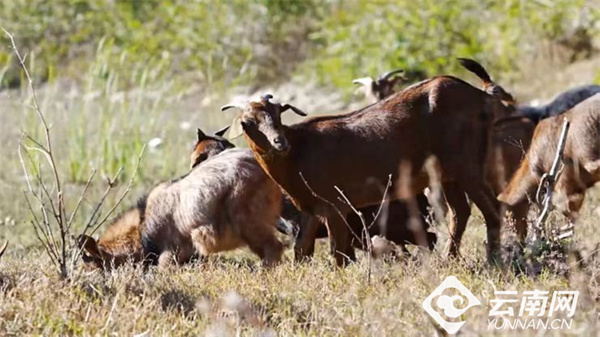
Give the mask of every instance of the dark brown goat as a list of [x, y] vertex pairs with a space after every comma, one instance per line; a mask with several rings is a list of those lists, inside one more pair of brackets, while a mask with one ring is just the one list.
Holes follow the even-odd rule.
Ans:
[[565, 145], [564, 154], [564, 169], [555, 186], [555, 190], [558, 194], [553, 199], [555, 206], [573, 221], [577, 219], [578, 214], [583, 202], [586, 190], [600, 180], [600, 94], [597, 94], [577, 105], [572, 109], [561, 115], [542, 120], [536, 127], [531, 145], [524, 160], [510, 181], [503, 193], [499, 195], [498, 199], [510, 205], [528, 204], [527, 197], [534, 194], [543, 174], [549, 171], [554, 158], [563, 122], [563, 118], [567, 118], [571, 124]]
[[[355, 206], [360, 207], [379, 203], [382, 189], [391, 173], [393, 185], [390, 199], [409, 198], [428, 185], [428, 176], [421, 170], [425, 161], [432, 154], [439, 159], [442, 172], [442, 182], [455, 184], [456, 190], [467, 193], [484, 214], [488, 230], [488, 251], [490, 259], [495, 258], [499, 247], [500, 231], [499, 204], [485, 182], [483, 165], [490, 136], [489, 132], [494, 116], [499, 115], [505, 108], [498, 100], [454, 77], [444, 76], [420, 82], [385, 100], [349, 114], [313, 118], [307, 121], [290, 126], [281, 125], [281, 114], [289, 109], [301, 115], [306, 115], [294, 106], [269, 102], [270, 94], [258, 102], [251, 102], [246, 106], [224, 106], [223, 110], [233, 107], [242, 109], [241, 121], [247, 140], [261, 166], [287, 193], [299, 209], [326, 221], [330, 236], [330, 248], [339, 266], [355, 258], [349, 231], [337, 213], [338, 209], [345, 218], [350, 212], [349, 207], [341, 201], [335, 187], [339, 187]], [[399, 179], [400, 164], [410, 167], [410, 179]], [[314, 220], [311, 225], [306, 226], [312, 242], [318, 227]], [[298, 242], [296, 250], [306, 249], [311, 243]], [[455, 207], [452, 200], [448, 200], [451, 207]]]

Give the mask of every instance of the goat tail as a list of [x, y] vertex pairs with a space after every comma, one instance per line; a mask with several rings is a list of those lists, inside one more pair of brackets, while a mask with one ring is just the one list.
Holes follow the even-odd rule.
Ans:
[[481, 64], [472, 59], [464, 58], [457, 58], [458, 62], [465, 68], [476, 75], [486, 84], [491, 84], [493, 83], [490, 76]]

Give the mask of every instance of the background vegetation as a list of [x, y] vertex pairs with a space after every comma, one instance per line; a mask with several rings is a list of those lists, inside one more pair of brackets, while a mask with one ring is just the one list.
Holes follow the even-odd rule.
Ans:
[[[365, 104], [361, 98], [353, 95], [352, 79], [399, 68], [427, 75], [452, 74], [480, 83], [457, 67], [454, 57], [471, 57], [480, 60], [495, 78], [524, 101], [549, 98], [570, 86], [600, 82], [600, 0], [446, 0], [442, 1], [282, 0], [125, 1], [111, 0], [0, 0], [0, 25], [13, 34], [38, 87], [40, 106], [49, 120], [60, 175], [65, 183], [67, 205], [72, 209], [92, 168], [98, 170], [98, 177], [113, 176], [121, 166], [125, 172], [116, 188], [117, 196], [124, 189], [144, 145], [162, 143], [147, 148], [135, 184], [123, 207], [131, 205], [155, 184], [186, 173], [196, 126], [210, 132], [232, 121], [233, 115], [219, 112], [218, 108], [232, 99], [269, 91], [313, 114], [345, 111]], [[533, 279], [484, 269], [483, 220], [478, 216], [471, 220], [465, 239], [464, 259], [450, 263], [439, 258], [443, 245], [438, 246], [428, 269], [417, 263], [377, 264], [372, 284], [364, 285], [365, 260], [343, 271], [331, 271], [322, 253], [314, 264], [300, 266], [288, 263], [273, 272], [264, 272], [244, 252], [213, 259], [208, 265], [142, 275], [142, 271], [126, 268], [110, 274], [86, 274], [67, 283], [58, 280], [46, 267], [48, 262], [39, 249], [23, 199], [24, 179], [16, 149], [23, 130], [37, 138], [42, 135], [24, 79], [6, 37], [0, 35], [0, 189], [0, 242], [10, 238], [9, 252], [0, 263], [5, 290], [0, 291], [0, 334], [127, 335], [149, 331], [147, 335], [225, 334], [239, 329], [244, 334], [345, 335], [429, 335], [436, 330], [419, 309], [423, 297], [448, 274], [456, 275], [487, 302], [495, 287], [523, 290], [575, 287], [586, 293], [586, 303], [577, 321], [582, 332], [597, 329], [598, 295], [596, 250], [597, 191], [587, 201], [581, 228], [576, 230], [576, 245], [589, 248], [587, 270], [565, 276], [548, 269]], [[231, 289], [252, 305], [231, 311], [249, 314], [253, 323], [227, 323], [218, 319], [220, 302]], [[95, 180], [75, 223], [79, 229], [106, 186], [105, 178]], [[486, 311], [473, 313], [466, 335], [485, 332]], [[433, 228], [445, 243], [446, 228], [441, 223]], [[287, 123], [298, 119], [285, 116]]]

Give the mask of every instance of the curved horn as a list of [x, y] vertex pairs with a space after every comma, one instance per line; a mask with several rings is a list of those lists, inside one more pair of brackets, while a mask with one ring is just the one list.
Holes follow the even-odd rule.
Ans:
[[245, 107], [243, 105], [239, 104], [229, 104], [221, 107], [221, 111], [224, 111], [233, 108], [237, 108], [241, 110], [243, 110]]
[[297, 108], [292, 105], [288, 104], [286, 104], [282, 106], [281, 114], [282, 113], [286, 111], [286, 110], [290, 109], [295, 113], [301, 116], [307, 116], [307, 114], [301, 110]]
[[262, 96], [261, 99], [267, 101], [268, 101], [273, 98], [273, 95], [271, 94], [266, 94]]
[[384, 79], [386, 80], [393, 75], [399, 73], [404, 73], [404, 70], [402, 69], [395, 69], [397, 70], [390, 71], [383, 74], [379, 76], [379, 80]]
[[374, 81], [371, 77], [366, 77], [362, 78], [355, 79], [351, 82], [354, 84], [359, 84], [363, 86], [371, 86]]
[[0, 247], [0, 258], [3, 255], [7, 248], [8, 244], [8, 240], [7, 240], [2, 247], [1, 249]]
[[223, 137], [224, 133], [229, 129], [231, 125], [228, 125], [220, 129], [214, 133], [216, 136]]

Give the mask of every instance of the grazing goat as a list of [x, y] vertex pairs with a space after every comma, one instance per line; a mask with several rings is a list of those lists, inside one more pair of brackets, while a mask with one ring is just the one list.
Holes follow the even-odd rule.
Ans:
[[549, 171], [555, 156], [563, 121], [563, 117], [568, 119], [571, 124], [566, 140], [564, 151], [564, 169], [555, 186], [555, 190], [559, 194], [552, 199], [558, 209], [573, 221], [577, 220], [578, 212], [582, 205], [586, 190], [600, 180], [600, 94], [596, 94], [562, 115], [548, 118], [541, 121], [535, 129], [532, 142], [524, 160], [521, 164], [504, 191], [498, 196], [499, 200], [511, 205], [527, 204], [527, 196], [532, 196], [535, 192], [543, 174]]
[[[112, 267], [117, 267], [127, 261], [138, 262], [145, 260], [140, 235], [140, 227], [144, 218], [147, 196], [140, 198], [135, 206], [117, 216], [115, 220], [110, 224], [107, 230], [98, 241], [87, 235], [80, 235], [78, 239], [79, 246], [82, 251], [82, 257], [87, 269], [104, 269]], [[202, 130], [197, 129], [197, 140], [191, 158], [191, 167], [193, 168], [209, 158], [233, 146], [229, 141], [222, 137], [228, 126], [216, 132], [214, 136], [206, 135]]]
[[[339, 211], [344, 218], [351, 212], [349, 206], [339, 199], [339, 195], [334, 187], [338, 187], [356, 207], [363, 207], [381, 202], [381, 188], [392, 174], [391, 199], [407, 199], [428, 186], [428, 177], [422, 170], [425, 160], [431, 155], [438, 157], [442, 174], [442, 183], [454, 185], [455, 190], [467, 193], [484, 214], [488, 231], [488, 258], [495, 260], [499, 248], [500, 234], [499, 204], [484, 180], [484, 162], [493, 118], [506, 108], [496, 99], [463, 81], [448, 75], [420, 82], [380, 102], [348, 114], [318, 117], [290, 126], [281, 125], [281, 113], [290, 110], [305, 117], [303, 112], [288, 104], [271, 103], [269, 95], [247, 105], [226, 105], [221, 110], [237, 107], [242, 110], [241, 121], [243, 130], [257, 160], [263, 168], [286, 192], [300, 210], [326, 221], [329, 233], [331, 251], [339, 266], [355, 258], [351, 238]], [[318, 227], [315, 220], [306, 226], [309, 240], [313, 242]], [[296, 245], [296, 251], [310, 247], [310, 242], [299, 241]], [[401, 166], [406, 168], [409, 174], [399, 174]], [[454, 207], [452, 200], [448, 200], [450, 207]]]
[[399, 69], [387, 72], [381, 75], [375, 80], [371, 77], [358, 78], [353, 80], [352, 83], [361, 85], [364, 89], [366, 97], [373, 103], [380, 101], [391, 95], [395, 92], [395, 87], [400, 81], [406, 79], [402, 76], [393, 76], [404, 72], [404, 70]]
[[587, 86], [582, 86], [571, 89], [560, 94], [549, 103], [545, 105], [537, 107], [527, 106], [518, 106], [517, 108], [520, 113], [530, 119], [537, 124], [540, 120], [561, 114], [574, 107], [581, 102], [596, 94], [600, 93], [600, 85], [585, 85]]
[[164, 266], [173, 262], [184, 263], [195, 255], [205, 256], [214, 253], [231, 250], [246, 245], [264, 261], [265, 265], [270, 266], [280, 261], [283, 248], [275, 233], [281, 206], [281, 192], [277, 185], [266, 175], [249, 151], [238, 149], [228, 149], [206, 160], [197, 166], [187, 175], [176, 181], [161, 184], [152, 190], [148, 197], [144, 221], [141, 230], [142, 244], [146, 255], [158, 257], [158, 266]]
[[115, 268], [129, 261], [134, 263], [144, 261], [144, 255], [140, 235], [140, 227], [143, 220], [146, 207], [146, 196], [140, 198], [135, 206], [118, 215], [98, 241], [87, 235], [79, 235], [78, 240], [79, 249], [82, 249], [82, 259], [87, 269], [104, 269]]

